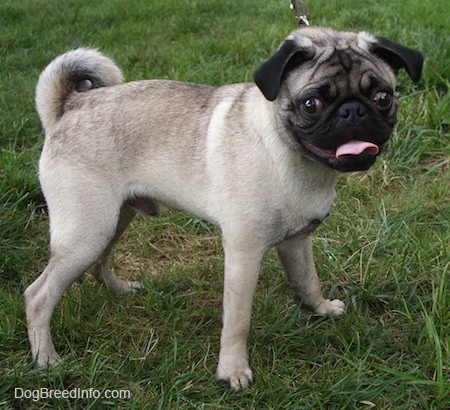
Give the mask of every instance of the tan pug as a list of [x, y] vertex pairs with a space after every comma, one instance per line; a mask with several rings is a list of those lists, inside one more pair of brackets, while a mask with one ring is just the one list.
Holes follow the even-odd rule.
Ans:
[[396, 121], [397, 101], [394, 95], [397, 71], [404, 67], [414, 82], [419, 80], [423, 61], [421, 54], [388, 40], [365, 33], [340, 32], [325, 28], [303, 28], [291, 33], [273, 56], [255, 72], [255, 82], [218, 87], [159, 80], [124, 83], [119, 68], [108, 58], [94, 50], [82, 49], [71, 51], [55, 59], [40, 75], [36, 95], [37, 107], [46, 135], [39, 166], [40, 181], [49, 208], [51, 257], [43, 273], [25, 292], [27, 323], [33, 359], [42, 367], [59, 361], [50, 333], [50, 320], [55, 306], [66, 289], [90, 269], [98, 280], [119, 293], [140, 289], [139, 283], [120, 280], [108, 267], [109, 253], [138, 210], [152, 215], [157, 213], [159, 204], [189, 212], [219, 226], [223, 235], [225, 262], [222, 333], [217, 378], [228, 383], [232, 390], [246, 388], [253, 380], [248, 361], [246, 344], [250, 323], [252, 301], [263, 255], [272, 247], [276, 246], [294, 296], [318, 314], [340, 316], [344, 311], [344, 302], [324, 299], [313, 261], [311, 234], [329, 213], [335, 198], [337, 171], [366, 170], [372, 165], [390, 135]]

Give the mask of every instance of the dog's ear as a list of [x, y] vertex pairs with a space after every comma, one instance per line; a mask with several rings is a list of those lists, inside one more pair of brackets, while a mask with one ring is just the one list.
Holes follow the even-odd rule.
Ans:
[[299, 65], [303, 62], [312, 59], [315, 53], [315, 49], [310, 39], [305, 37], [302, 44], [295, 40], [291, 39], [287, 39], [273, 56], [254, 72], [254, 81], [268, 101], [274, 101], [277, 97], [281, 87], [282, 81], [288, 72]]
[[383, 37], [376, 37], [376, 41], [373, 45], [372, 51], [391, 66], [397, 73], [401, 68], [405, 68], [408, 74], [413, 81], [416, 82], [420, 80], [423, 64], [423, 55], [419, 52], [408, 48]]

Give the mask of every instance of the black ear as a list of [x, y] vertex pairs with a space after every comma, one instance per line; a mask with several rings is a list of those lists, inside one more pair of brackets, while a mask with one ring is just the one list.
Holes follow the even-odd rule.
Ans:
[[311, 42], [309, 47], [304, 48], [300, 47], [296, 41], [288, 39], [284, 42], [276, 53], [259, 68], [254, 72], [254, 81], [268, 101], [274, 101], [277, 97], [280, 90], [283, 77], [292, 67], [295, 59], [295, 66], [314, 57], [314, 49]]
[[423, 55], [419, 52], [408, 48], [397, 43], [391, 41], [383, 37], [376, 37], [377, 42], [373, 44], [373, 52], [393, 67], [397, 71], [404, 67], [408, 74], [413, 81], [416, 82], [420, 80], [423, 64]]

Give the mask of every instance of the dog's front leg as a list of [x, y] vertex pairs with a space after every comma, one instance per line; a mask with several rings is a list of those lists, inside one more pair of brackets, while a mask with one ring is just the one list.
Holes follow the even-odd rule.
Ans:
[[253, 376], [248, 364], [247, 339], [250, 325], [252, 302], [258, 278], [263, 252], [259, 250], [245, 249], [237, 249], [224, 243], [225, 261], [225, 270], [223, 304], [223, 324], [218, 367], [216, 375], [217, 380], [226, 382], [232, 390], [237, 391], [243, 388], [247, 388], [253, 381]]
[[338, 299], [334, 300], [325, 299], [322, 295], [320, 283], [314, 264], [313, 258], [312, 241], [310, 235], [300, 235], [293, 238], [286, 240], [278, 245], [277, 250], [288, 279], [290, 286], [295, 298], [299, 300], [319, 315], [328, 315], [339, 316], [343, 314], [345, 309], [344, 303]]

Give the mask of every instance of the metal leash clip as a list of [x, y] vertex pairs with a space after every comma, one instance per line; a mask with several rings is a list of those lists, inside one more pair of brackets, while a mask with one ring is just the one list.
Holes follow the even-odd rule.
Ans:
[[293, 10], [298, 26], [300, 26], [304, 25], [308, 26], [310, 25], [309, 20], [309, 11], [307, 7], [302, 1], [298, 0], [291, 0], [291, 2], [290, 9]]

